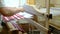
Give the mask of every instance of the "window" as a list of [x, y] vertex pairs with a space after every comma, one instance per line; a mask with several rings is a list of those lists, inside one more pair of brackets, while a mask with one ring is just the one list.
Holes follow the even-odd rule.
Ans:
[[26, 0], [5, 0], [3, 1], [4, 7], [18, 7], [23, 6], [26, 2]]

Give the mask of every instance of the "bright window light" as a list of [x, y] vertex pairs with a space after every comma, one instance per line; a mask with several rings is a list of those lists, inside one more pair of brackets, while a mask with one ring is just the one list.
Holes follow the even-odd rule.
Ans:
[[23, 6], [26, 2], [26, 0], [5, 0], [3, 1], [4, 7], [18, 7]]
[[26, 0], [20, 0], [20, 6], [24, 6], [22, 5], [26, 4]]

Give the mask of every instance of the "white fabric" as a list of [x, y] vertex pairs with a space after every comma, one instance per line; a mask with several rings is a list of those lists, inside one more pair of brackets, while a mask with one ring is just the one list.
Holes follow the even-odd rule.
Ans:
[[19, 14], [25, 17], [26, 18], [32, 18], [33, 15], [25, 12], [20, 12]]
[[14, 7], [18, 8], [24, 5], [25, 3], [26, 5], [26, 0], [0, 0], [0, 7]]
[[18, 7], [19, 5], [19, 0], [4, 0], [3, 5], [4, 3], [5, 7]]

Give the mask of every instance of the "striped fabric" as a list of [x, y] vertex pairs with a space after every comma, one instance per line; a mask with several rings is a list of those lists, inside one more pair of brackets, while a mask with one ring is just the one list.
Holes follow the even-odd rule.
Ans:
[[21, 26], [17, 26], [19, 25], [15, 22], [17, 21], [14, 22], [11, 22], [11, 19], [13, 21], [16, 19], [17, 20], [25, 18], [24, 16], [23, 16], [19, 13], [18, 13], [14, 15], [9, 17], [3, 16], [2, 17], [4, 22], [9, 22], [16, 28], [20, 31], [25, 32]]
[[14, 15], [9, 17], [3, 16], [2, 15], [3, 20], [7, 22], [11, 20], [17, 19], [18, 20], [26, 17], [23, 16], [19, 14], [21, 13], [18, 13]]
[[20, 31], [23, 32], [25, 32], [21, 26], [18, 26], [18, 24], [13, 22], [11, 22], [12, 25]]

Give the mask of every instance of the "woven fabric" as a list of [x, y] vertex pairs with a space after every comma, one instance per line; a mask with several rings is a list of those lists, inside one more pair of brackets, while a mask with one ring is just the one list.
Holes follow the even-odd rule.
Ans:
[[17, 19], [18, 20], [24, 18], [24, 16], [23, 16], [18, 13], [14, 15], [9, 17], [3, 16], [2, 15], [3, 20], [7, 22], [11, 20]]
[[3, 16], [2, 15], [3, 21], [8, 22], [9, 22], [16, 28], [20, 31], [25, 32], [23, 28], [16, 23], [15, 18], [17, 20], [25, 18], [25, 17], [20, 14], [21, 13], [18, 13], [14, 15], [9, 17]]

